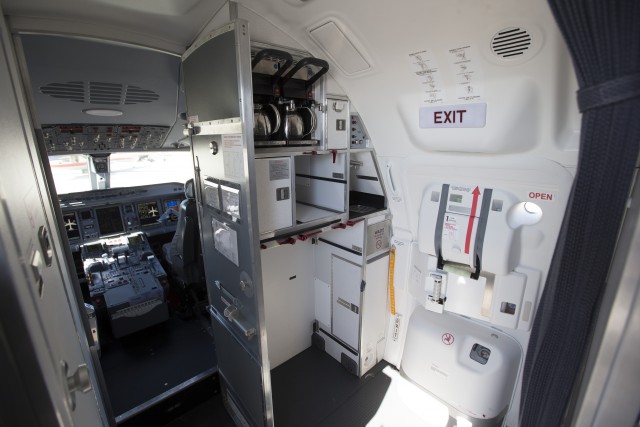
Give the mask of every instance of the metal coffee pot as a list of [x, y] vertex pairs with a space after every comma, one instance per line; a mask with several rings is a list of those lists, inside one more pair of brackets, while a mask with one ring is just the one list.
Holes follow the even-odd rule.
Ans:
[[[294, 101], [289, 101], [285, 106], [284, 132], [286, 140], [301, 140], [308, 136], [315, 131], [317, 124], [317, 119], [313, 110], [308, 107], [296, 107]], [[305, 119], [303, 114], [309, 117], [306, 123], [309, 129], [305, 131]]]
[[272, 136], [280, 129], [281, 121], [280, 114], [277, 107], [272, 104], [260, 105], [262, 104], [254, 104], [254, 136], [264, 138]]

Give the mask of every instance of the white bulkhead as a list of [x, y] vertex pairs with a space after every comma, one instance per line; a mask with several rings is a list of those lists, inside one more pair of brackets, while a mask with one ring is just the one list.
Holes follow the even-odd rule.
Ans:
[[[556, 248], [563, 245], [562, 229], [580, 163], [581, 120], [576, 101], [577, 82], [571, 55], [548, 3], [495, 0], [449, 2], [406, 0], [394, 3], [360, 0], [175, 0], [126, 2], [118, 0], [0, 0], [3, 52], [0, 89], [7, 97], [0, 164], [0, 263], [8, 272], [7, 295], [0, 311], [5, 342], [0, 357], [19, 389], [4, 408], [7, 421], [28, 412], [27, 422], [66, 425], [132, 425], [201, 419], [222, 425], [519, 426], [533, 397], [522, 393], [526, 369], [537, 354], [527, 353], [544, 292]], [[630, 200], [615, 264], [600, 313], [590, 313], [593, 342], [573, 387], [575, 407], [565, 401], [567, 426], [597, 415], [588, 407], [609, 408], [603, 379], [614, 369], [612, 355], [632, 335], [614, 335], [633, 323], [633, 306], [618, 310], [622, 317], [605, 325], [614, 305], [638, 296], [613, 280], [626, 269], [637, 221], [637, 203]], [[626, 401], [615, 407], [622, 420], [634, 405]], [[6, 335], [10, 316], [25, 325]], [[18, 190], [18, 167], [25, 175], [25, 191]], [[201, 411], [188, 411], [203, 402], [215, 402]], [[633, 365], [624, 357], [616, 372]], [[35, 356], [16, 360], [18, 350]]]

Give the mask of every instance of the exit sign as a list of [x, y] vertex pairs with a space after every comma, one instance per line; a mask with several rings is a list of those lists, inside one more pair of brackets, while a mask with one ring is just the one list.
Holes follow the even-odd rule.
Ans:
[[419, 125], [421, 129], [432, 128], [481, 128], [485, 126], [486, 122], [486, 103], [475, 103], [473, 104], [447, 105], [443, 105], [428, 107], [421, 107], [419, 113]]

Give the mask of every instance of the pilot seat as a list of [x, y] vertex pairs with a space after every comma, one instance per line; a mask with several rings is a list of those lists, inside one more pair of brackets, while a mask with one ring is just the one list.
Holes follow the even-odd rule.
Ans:
[[197, 293], [204, 287], [204, 271], [202, 259], [195, 194], [194, 179], [189, 179], [185, 184], [185, 193], [186, 199], [181, 202], [179, 209], [176, 231], [171, 242], [163, 245], [163, 251], [164, 257], [171, 271], [174, 281], [183, 292], [190, 294], [198, 301]]

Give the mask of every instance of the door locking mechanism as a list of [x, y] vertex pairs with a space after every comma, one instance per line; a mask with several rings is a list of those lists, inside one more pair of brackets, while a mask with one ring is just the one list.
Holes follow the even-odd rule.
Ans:
[[72, 411], [75, 410], [76, 404], [75, 392], [79, 391], [83, 393], [87, 393], [92, 389], [92, 385], [89, 373], [89, 370], [86, 364], [79, 364], [74, 374], [69, 375], [69, 369], [66, 361], [62, 360], [60, 362], [61, 371], [65, 393], [65, 397], [68, 405]]

